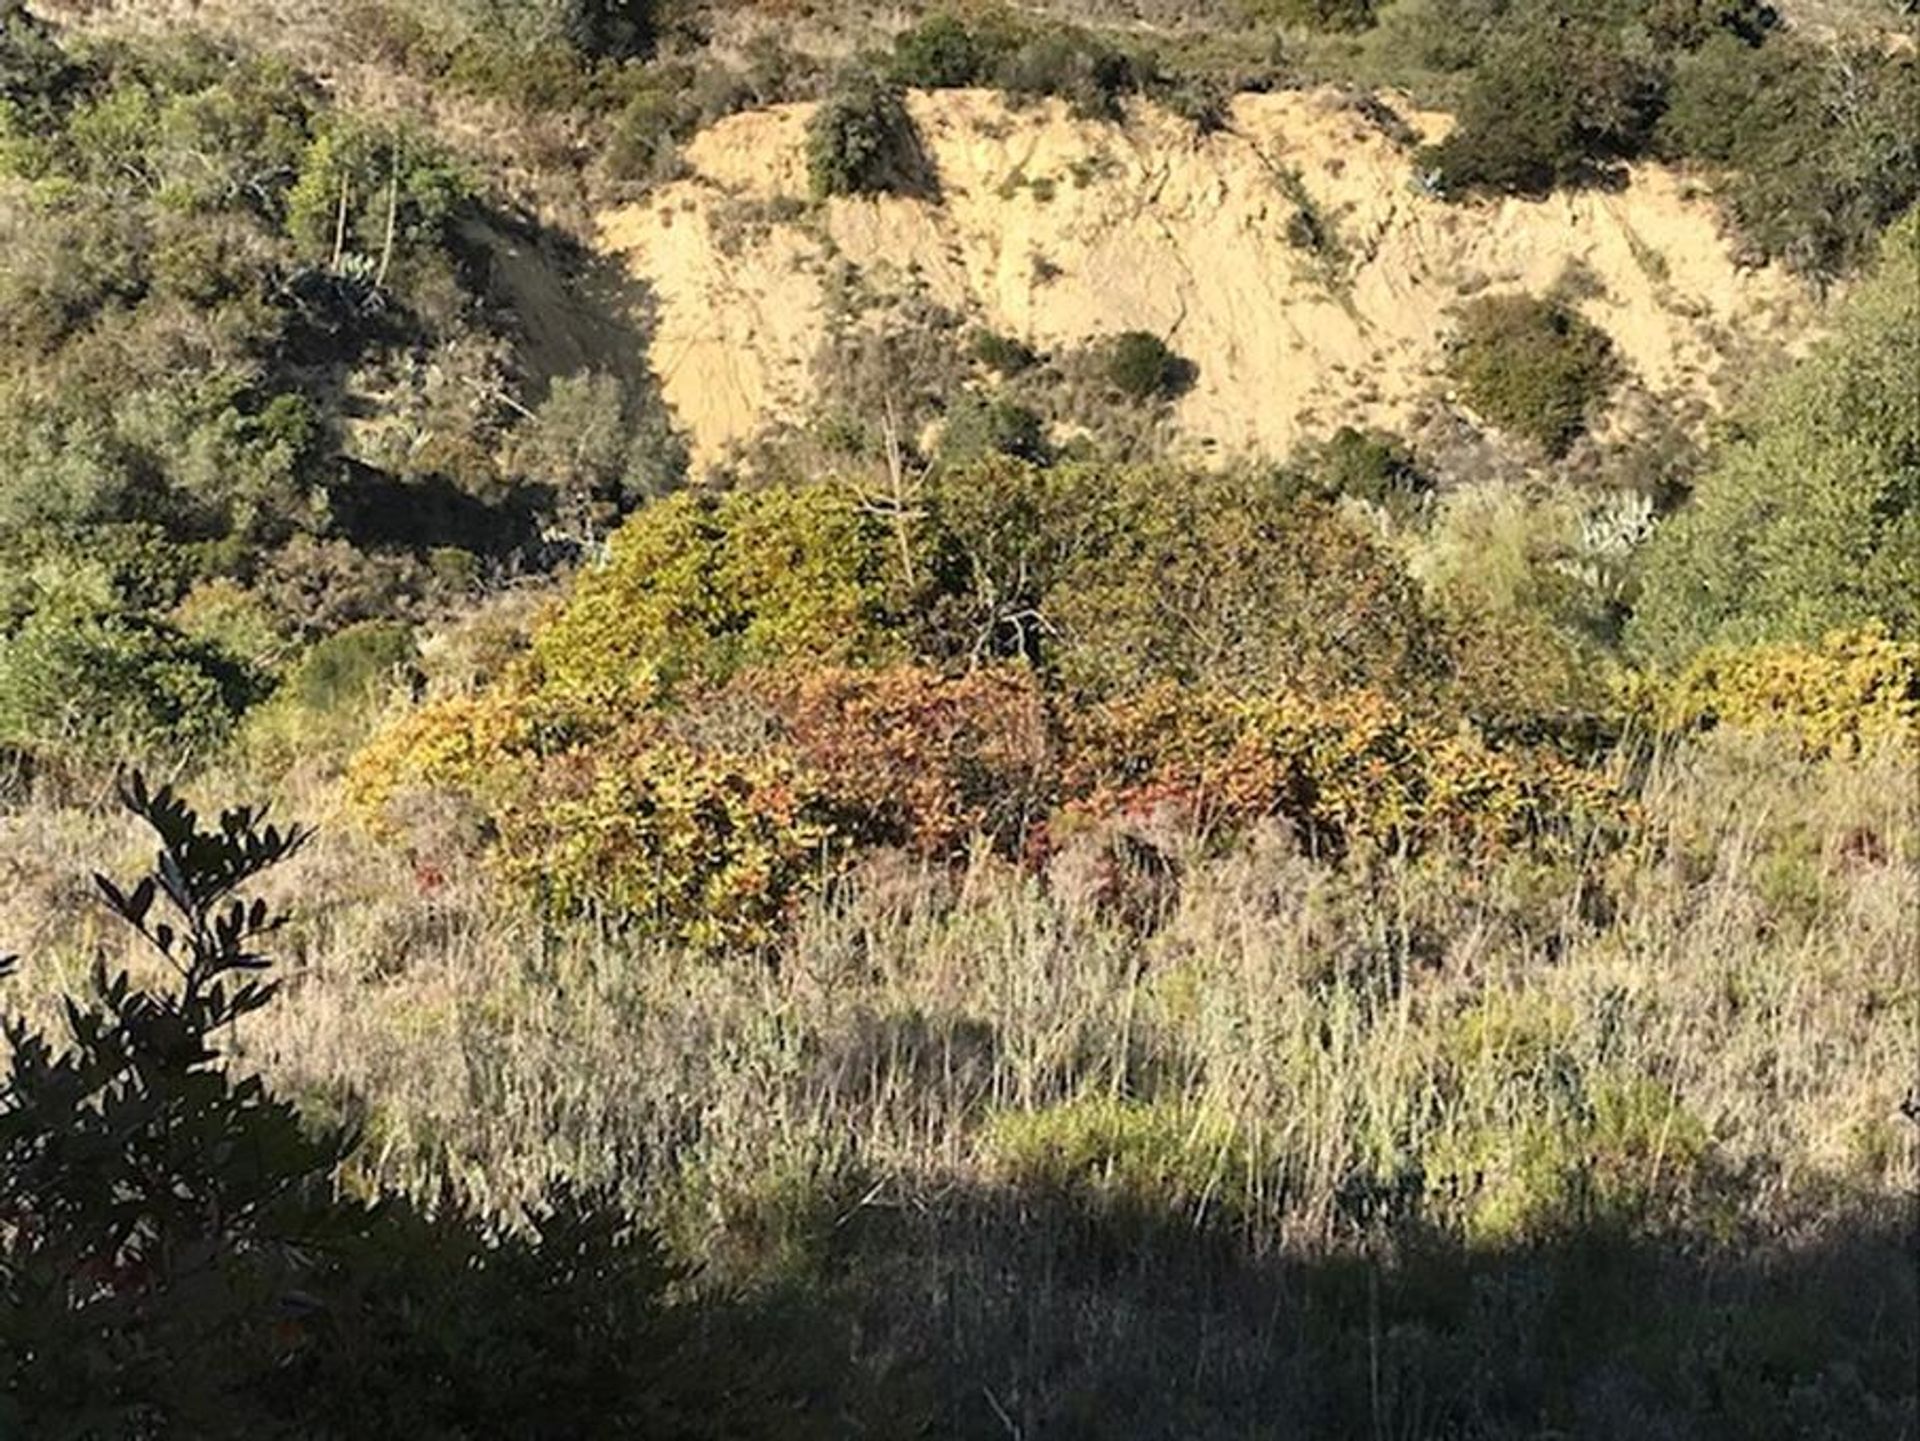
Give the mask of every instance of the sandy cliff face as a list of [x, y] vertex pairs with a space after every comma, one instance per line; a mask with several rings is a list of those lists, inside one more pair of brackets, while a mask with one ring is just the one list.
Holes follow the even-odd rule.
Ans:
[[[1016, 109], [985, 91], [913, 95], [910, 106], [940, 187], [937, 198], [835, 199], [819, 211], [804, 207], [806, 105], [738, 115], [711, 128], [689, 147], [690, 177], [601, 218], [601, 241], [651, 287], [659, 309], [651, 359], [703, 463], [769, 424], [805, 415], [832, 299], [826, 275], [835, 256], [858, 267], [867, 289], [910, 288], [984, 325], [1049, 350], [1128, 328], [1155, 331], [1198, 365], [1198, 381], [1175, 412], [1182, 444], [1199, 453], [1284, 453], [1300, 440], [1354, 422], [1396, 425], [1439, 391], [1451, 310], [1470, 294], [1571, 286], [1584, 313], [1611, 334], [1645, 389], [1710, 401], [1730, 342], [1768, 342], [1807, 324], [1805, 295], [1785, 273], [1742, 266], [1709, 197], [1678, 173], [1642, 165], [1622, 190], [1452, 206], [1421, 189], [1406, 136], [1332, 92], [1240, 96], [1227, 131], [1200, 138], [1181, 120], [1141, 107], [1124, 127], [1076, 120], [1057, 102]], [[1335, 236], [1331, 256], [1297, 243], [1303, 199]], [[1407, 113], [1404, 122], [1430, 138], [1445, 117]]]

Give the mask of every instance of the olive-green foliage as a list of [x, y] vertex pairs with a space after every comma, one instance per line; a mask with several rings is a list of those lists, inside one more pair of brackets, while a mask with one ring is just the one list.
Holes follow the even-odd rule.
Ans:
[[890, 63], [890, 72], [899, 83], [913, 88], [930, 89], [967, 87], [983, 82], [991, 61], [990, 43], [953, 14], [941, 12], [930, 15], [896, 36]]
[[583, 574], [565, 611], [535, 639], [535, 654], [550, 692], [593, 706], [645, 704], [682, 682], [720, 679], [741, 666], [795, 657], [869, 659], [891, 652], [884, 601], [890, 552], [886, 530], [850, 488], [825, 482], [809, 487], [736, 492], [722, 496], [682, 493], [637, 513], [613, 538], [606, 563]]
[[1879, 232], [1920, 197], [1920, 129], [1911, 120], [1920, 107], [1920, 64], [1909, 54], [1858, 49], [1833, 52], [1786, 35], [1756, 48], [1721, 34], [1678, 62], [1658, 138], [1666, 153], [1716, 162], [1734, 169], [1723, 190], [1743, 236], [1756, 250], [1816, 276], [1840, 275], [1870, 257]]
[[923, 649], [935, 655], [1025, 654], [1071, 689], [1107, 694], [1164, 679], [1204, 682], [1228, 690], [1376, 683], [1420, 688], [1435, 676], [1437, 640], [1410, 581], [1390, 554], [1320, 501], [1297, 498], [1278, 480], [1256, 475], [1189, 473], [1163, 466], [1060, 465], [1048, 470], [1002, 461], [935, 475], [927, 495], [938, 599], [922, 609]]
[[1580, 0], [1570, 6], [1525, 0], [1502, 25], [1486, 56], [1475, 70], [1454, 132], [1432, 152], [1432, 162], [1450, 189], [1539, 192], [1587, 177], [1595, 168], [1639, 152], [1658, 117], [1659, 71], [1652, 51], [1628, 48], [1617, 31], [1617, 8], [1608, 0]]
[[161, 623], [130, 614], [63, 606], [43, 606], [13, 633], [0, 638], [0, 743], [56, 765], [82, 767], [129, 755], [170, 762], [207, 755], [225, 740], [241, 710], [261, 693], [258, 681], [233, 659], [210, 646], [189, 639]]
[[967, 392], [949, 408], [940, 436], [937, 455], [943, 463], [962, 464], [994, 453], [1043, 464], [1050, 454], [1044, 422], [1035, 411], [1005, 397]]
[[897, 87], [871, 72], [858, 69], [847, 74], [818, 108], [807, 129], [807, 159], [811, 188], [817, 197], [879, 193], [912, 184], [917, 144], [912, 122]]
[[1039, 358], [1033, 348], [1018, 339], [983, 328], [975, 331], [968, 340], [968, 350], [974, 358], [990, 369], [1009, 376], [1028, 370], [1038, 362]]
[[985, 86], [1002, 90], [1019, 101], [1052, 96], [1066, 101], [1076, 115], [1091, 119], [1118, 120], [1123, 100], [1130, 95], [1157, 94], [1178, 87], [1162, 71], [1157, 57], [1148, 51], [1125, 48], [1104, 36], [1071, 24], [1030, 22], [1007, 10], [990, 10], [971, 21], [938, 12], [897, 35], [888, 72], [901, 84], [923, 88]]
[[1246, 8], [1250, 16], [1318, 29], [1351, 31], [1365, 29], [1374, 23], [1378, 7], [1374, 0], [1247, 0]]
[[283, 686], [287, 695], [305, 709], [323, 715], [365, 710], [378, 704], [382, 692], [393, 685], [418, 658], [411, 629], [398, 623], [371, 621], [355, 625], [322, 639], [307, 651], [289, 674]]
[[[592, 541], [640, 498], [678, 480], [681, 454], [660, 413], [637, 388], [590, 376], [561, 380], [513, 444], [515, 375], [503, 318], [480, 305], [465, 246], [477, 208], [472, 174], [408, 124], [330, 107], [317, 87], [278, 61], [240, 56], [188, 35], [63, 49], [58, 37], [9, 5], [0, 38], [8, 90], [0, 111], [0, 413], [0, 639], [28, 625], [40, 600], [72, 586], [25, 577], [88, 577], [85, 614], [112, 637], [174, 635], [172, 610], [191, 590], [228, 595], [222, 606], [271, 641], [248, 658], [278, 665], [291, 639], [314, 640], [355, 621], [406, 618], [473, 590], [497, 567], [552, 565], [566, 550], [540, 538], [545, 529]], [[86, 648], [38, 646], [39, 665], [83, 660]], [[148, 701], [134, 694], [106, 710], [144, 714]], [[101, 667], [131, 684], [132, 669]]]
[[1885, 236], [1877, 270], [1843, 306], [1834, 333], [1747, 408], [1740, 430], [1699, 483], [1690, 504], [1656, 534], [1645, 556], [1643, 594], [1628, 634], [1639, 653], [1664, 664], [1678, 663], [1708, 644], [1817, 640], [1827, 631], [1880, 620], [1898, 640], [1920, 636], [1920, 388], [1920, 328], [1914, 312], [1920, 289], [1920, 213], [1904, 219]]
[[1403, 518], [1414, 513], [1431, 493], [1434, 482], [1405, 443], [1389, 433], [1344, 426], [1324, 442], [1295, 457], [1284, 480], [1304, 492], [1332, 499], [1347, 496], [1384, 508]]
[[1450, 362], [1451, 372], [1468, 404], [1498, 427], [1534, 442], [1550, 455], [1562, 455], [1588, 426], [1618, 378], [1620, 368], [1611, 342], [1605, 333], [1560, 302], [1518, 295], [1476, 299], [1464, 308]]
[[642, 501], [665, 494], [684, 478], [687, 452], [664, 414], [648, 406], [615, 376], [587, 371], [557, 379], [531, 418], [517, 430], [511, 464], [520, 477], [556, 492], [550, 507], [561, 525], [588, 542], [606, 533]]
[[1143, 331], [1127, 331], [1114, 336], [1100, 351], [1099, 366], [1102, 377], [1127, 400], [1148, 401], [1169, 398], [1189, 382], [1192, 365], [1177, 355], [1159, 336]]

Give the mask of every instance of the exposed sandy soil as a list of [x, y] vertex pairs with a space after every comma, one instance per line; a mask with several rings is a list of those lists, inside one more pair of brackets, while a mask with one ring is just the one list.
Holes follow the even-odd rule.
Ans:
[[[1454, 206], [1418, 189], [1411, 150], [1333, 91], [1239, 96], [1228, 131], [1201, 138], [1183, 121], [1141, 106], [1124, 127], [1076, 120], [1056, 101], [1014, 110], [992, 92], [950, 91], [909, 97], [912, 112], [941, 187], [938, 199], [848, 198], [808, 208], [803, 136], [811, 107], [796, 104], [727, 118], [690, 144], [690, 177], [600, 218], [600, 242], [652, 289], [658, 314], [651, 360], [702, 464], [773, 423], [803, 418], [831, 298], [823, 277], [836, 253], [882, 291], [920, 284], [933, 299], [988, 327], [1051, 350], [1124, 329], [1152, 329], [1198, 366], [1198, 380], [1175, 414], [1182, 443], [1199, 454], [1284, 453], [1302, 439], [1351, 423], [1400, 424], [1439, 391], [1452, 310], [1469, 294], [1548, 290], [1576, 274], [1581, 311], [1611, 334], [1644, 389], [1711, 404], [1728, 354], [1804, 333], [1812, 308], [1800, 285], [1779, 269], [1743, 266], [1704, 187], [1660, 166], [1637, 166], [1621, 190]], [[1289, 241], [1289, 170], [1337, 234], [1344, 261], [1335, 268]], [[1429, 138], [1445, 129], [1445, 116], [1406, 114]]]

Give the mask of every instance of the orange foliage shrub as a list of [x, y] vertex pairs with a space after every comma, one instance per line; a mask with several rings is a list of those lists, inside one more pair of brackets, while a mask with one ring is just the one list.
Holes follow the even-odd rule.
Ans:
[[755, 676], [745, 686], [770, 708], [797, 760], [815, 778], [838, 825], [849, 840], [906, 846], [925, 855], [957, 855], [976, 835], [1011, 853], [1053, 804], [1056, 783], [1054, 753], [1044, 698], [1030, 669], [1009, 664], [953, 676], [915, 665], [871, 671], [836, 668]]

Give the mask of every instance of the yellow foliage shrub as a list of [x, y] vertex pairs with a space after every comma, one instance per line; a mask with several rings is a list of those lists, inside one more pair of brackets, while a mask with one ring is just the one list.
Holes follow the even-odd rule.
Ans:
[[885, 659], [898, 651], [883, 623], [889, 561], [884, 530], [847, 487], [827, 482], [720, 495], [684, 492], [654, 504], [630, 518], [613, 539], [606, 562], [581, 577], [568, 604], [533, 640], [544, 692], [598, 713], [631, 713], [682, 686], [720, 680], [743, 666], [775, 664], [799, 656], [827, 662]]
[[1912, 747], [1920, 737], [1920, 644], [1892, 639], [1879, 626], [1829, 632], [1818, 645], [1779, 644], [1745, 648], [1715, 648], [1702, 653], [1665, 690], [1654, 689], [1642, 702], [1651, 705], [1657, 725], [1670, 731], [1697, 731], [1717, 727], [1779, 731], [1793, 736], [1809, 753], [1850, 755], [1882, 741]]

